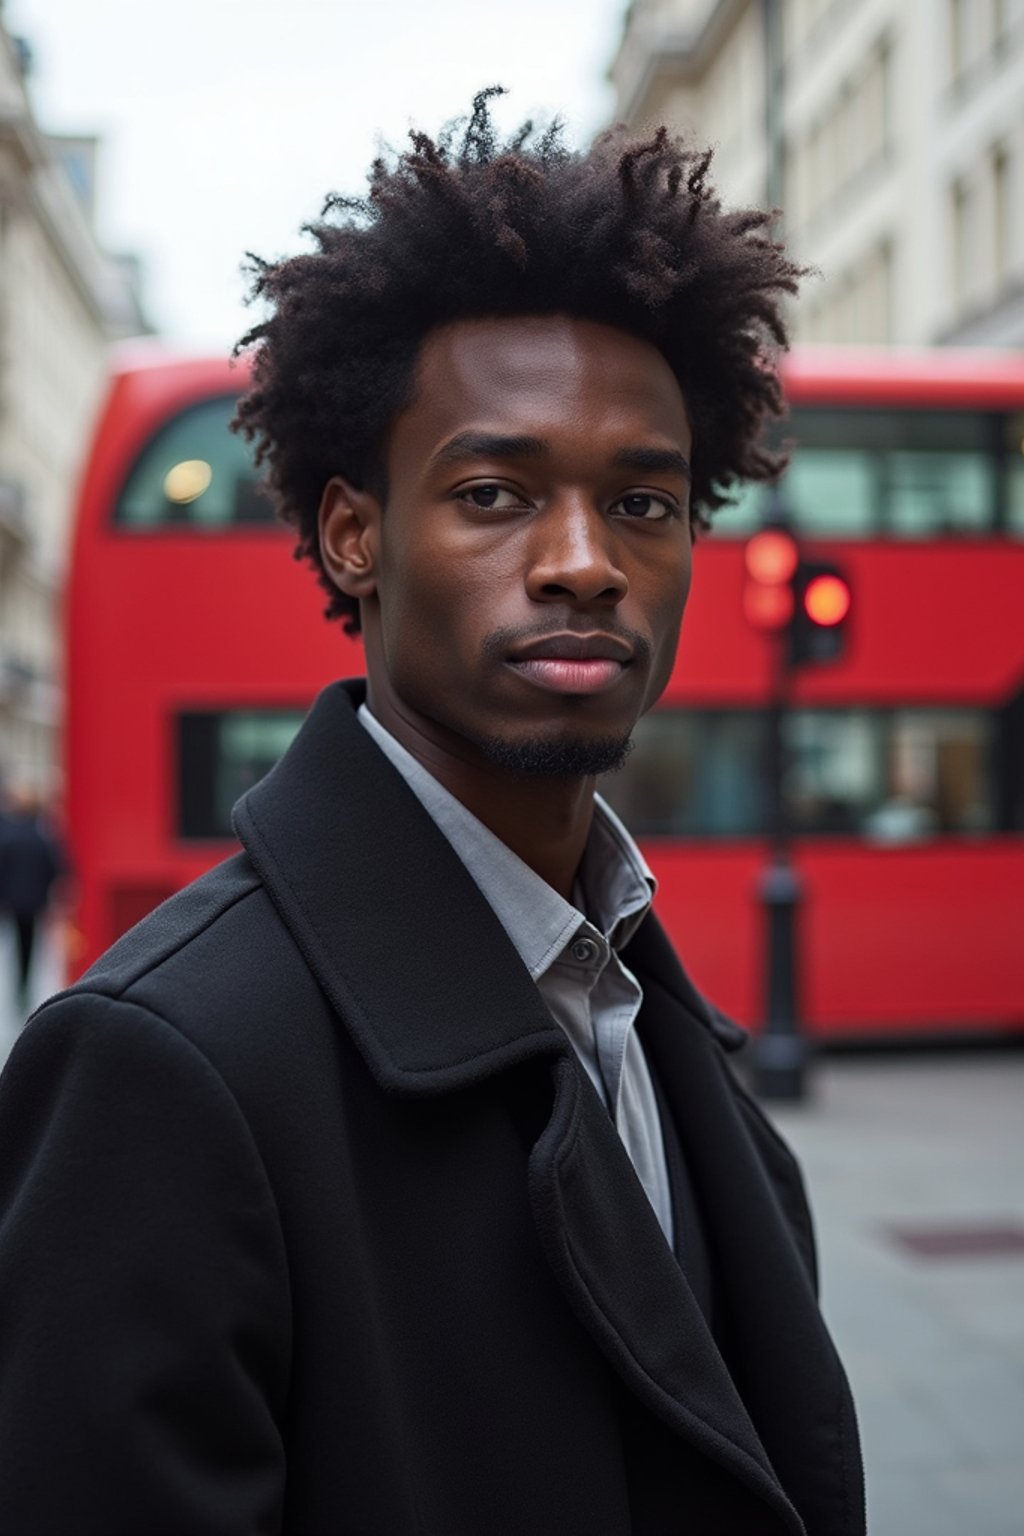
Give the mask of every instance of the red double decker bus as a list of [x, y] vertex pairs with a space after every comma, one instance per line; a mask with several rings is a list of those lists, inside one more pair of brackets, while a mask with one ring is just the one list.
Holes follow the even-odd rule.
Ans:
[[[1020, 942], [1024, 843], [1024, 360], [1011, 355], [798, 350], [785, 364], [794, 457], [781, 487], [800, 538], [843, 568], [853, 592], [849, 642], [838, 663], [798, 672], [785, 722], [787, 770], [784, 791], [802, 888], [800, 982], [806, 1028], [822, 1039], [1024, 1027], [1024, 945]], [[69, 584], [66, 759], [70, 833], [80, 882], [80, 967], [173, 890], [231, 851], [230, 805], [281, 753], [315, 693], [328, 679], [361, 671], [360, 647], [324, 621], [309, 571], [288, 559], [288, 542], [255, 478], [247, 448], [226, 429], [246, 374], [224, 362], [127, 362], [114, 378], [81, 487]], [[743, 1023], [758, 1024], [763, 956], [757, 884], [768, 853], [768, 808], [762, 771], [771, 687], [769, 646], [742, 616], [744, 540], [759, 525], [761, 491], [750, 491], [699, 542], [679, 661], [661, 704], [638, 728], [633, 756], [602, 788], [636, 832], [660, 881], [659, 910], [700, 986]]]

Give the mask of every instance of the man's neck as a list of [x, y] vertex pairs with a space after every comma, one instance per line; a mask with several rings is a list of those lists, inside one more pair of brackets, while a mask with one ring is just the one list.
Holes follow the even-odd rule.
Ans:
[[367, 702], [376, 719], [431, 774], [485, 826], [565, 899], [571, 901], [576, 875], [590, 831], [595, 789], [594, 777], [552, 777], [516, 774], [488, 759], [480, 750], [461, 738], [446, 742], [438, 730], [427, 730], [372, 692]]

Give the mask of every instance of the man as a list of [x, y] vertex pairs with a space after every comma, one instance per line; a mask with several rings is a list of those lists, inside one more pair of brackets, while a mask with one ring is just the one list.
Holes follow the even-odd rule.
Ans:
[[755, 214], [724, 214], [705, 183], [707, 164], [660, 134], [633, 147], [612, 135], [582, 157], [567, 154], [554, 135], [497, 144], [482, 95], [465, 130], [376, 166], [366, 203], [336, 201], [311, 253], [258, 271], [270, 316], [251, 333], [255, 378], [239, 414], [339, 618], [364, 634], [368, 680], [329, 687], [281, 763], [236, 809], [243, 852], [158, 911], [34, 1020], [9, 1069], [0, 1100], [0, 1528], [10, 1532], [343, 1533], [347, 1536], [662, 1536], [846, 1536], [863, 1530], [860, 1462], [849, 1391], [816, 1307], [810, 1221], [794, 1163], [725, 1064], [739, 1035], [697, 996], [650, 912], [651, 878], [628, 834], [594, 797], [594, 776], [623, 760], [633, 727], [669, 679], [691, 572], [691, 524], [739, 476], [772, 473], [757, 433], [781, 402], [764, 341], [783, 338], [776, 302], [797, 276]]
[[24, 1010], [28, 1007], [30, 979], [39, 923], [50, 901], [52, 888], [64, 870], [64, 862], [55, 838], [42, 822], [39, 797], [28, 788], [18, 788], [12, 793], [10, 815], [0, 817], [0, 913], [9, 910], [15, 933], [15, 998], [17, 1006]]

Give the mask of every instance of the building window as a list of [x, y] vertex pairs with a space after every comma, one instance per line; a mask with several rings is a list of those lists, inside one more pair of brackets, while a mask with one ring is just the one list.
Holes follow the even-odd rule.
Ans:
[[959, 317], [968, 308], [971, 290], [971, 275], [972, 237], [970, 199], [966, 180], [960, 179], [954, 183], [951, 191], [952, 257], [952, 279], [954, 311]]
[[977, 4], [977, 0], [949, 0], [948, 10], [950, 79], [955, 83], [969, 66], [970, 56], [968, 7], [973, 4]]
[[993, 22], [994, 42], [997, 49], [1002, 47], [1013, 38], [1015, 33], [1024, 28], [1024, 0], [994, 0], [994, 13]]
[[992, 190], [992, 234], [993, 268], [996, 291], [1000, 291], [1006, 284], [1010, 274], [1012, 258], [1011, 247], [1011, 161], [1008, 149], [1004, 146], [997, 146], [993, 152], [991, 164]]
[[876, 158], [888, 153], [891, 147], [892, 124], [891, 113], [891, 55], [889, 43], [885, 41], [879, 45], [869, 65], [861, 86], [862, 110], [860, 128], [860, 161], [867, 165]]
[[801, 219], [809, 224], [825, 212], [857, 178], [884, 159], [891, 147], [891, 45], [887, 36], [877, 42], [865, 66], [845, 78], [819, 118], [811, 124], [799, 149], [806, 164], [801, 180], [803, 194]]
[[867, 343], [884, 344], [892, 340], [891, 312], [892, 257], [890, 244], [886, 241], [881, 243], [866, 259], [860, 273], [860, 308], [858, 338]]
[[825, 174], [825, 159], [823, 125], [817, 120], [810, 128], [806, 143], [806, 154], [807, 164], [805, 181], [806, 187], [806, 222], [810, 223], [818, 214], [826, 196], [827, 182]]

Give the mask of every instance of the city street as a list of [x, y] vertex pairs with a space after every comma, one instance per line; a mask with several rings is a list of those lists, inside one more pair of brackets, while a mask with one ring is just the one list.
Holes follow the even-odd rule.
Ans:
[[[814, 1203], [822, 1262], [824, 1309], [853, 1381], [865, 1451], [870, 1536], [1021, 1536], [1024, 1493], [1024, 1050], [970, 1054], [845, 1056], [818, 1063], [807, 1105], [772, 1109], [772, 1116], [801, 1157]], [[19, 1025], [10, 1003], [10, 934], [0, 932], [0, 1057], [6, 1057]], [[57, 958], [49, 941], [38, 954], [32, 995], [38, 999], [60, 982]]]

